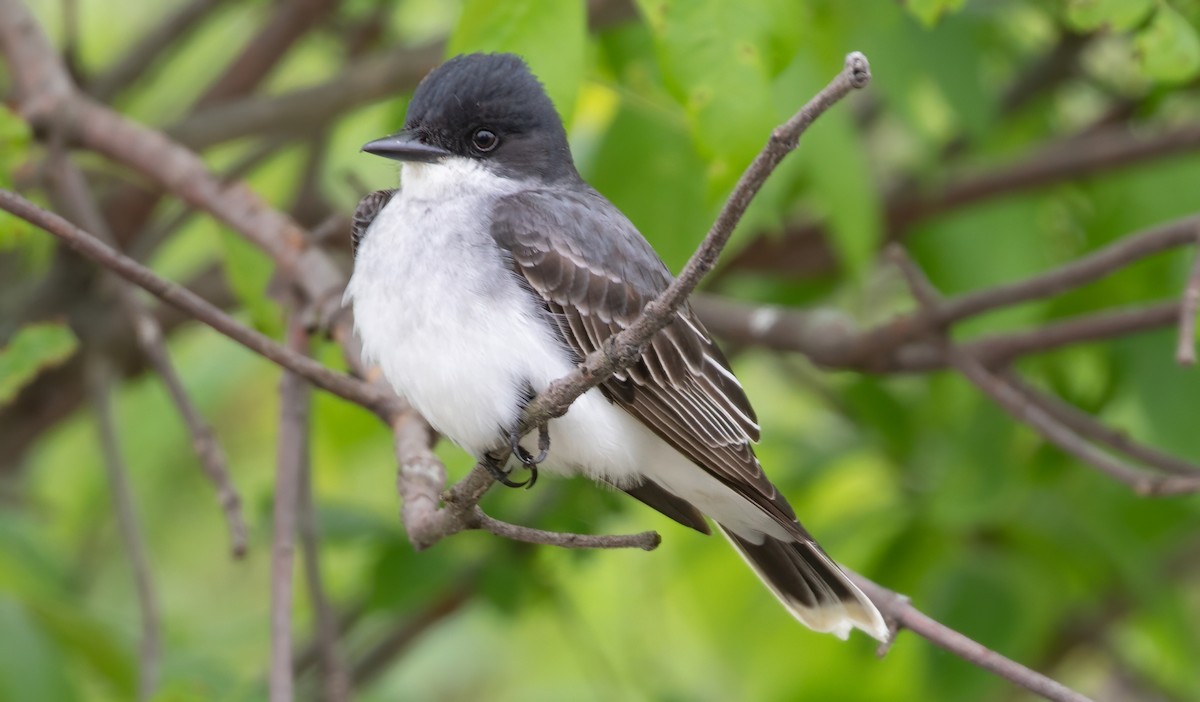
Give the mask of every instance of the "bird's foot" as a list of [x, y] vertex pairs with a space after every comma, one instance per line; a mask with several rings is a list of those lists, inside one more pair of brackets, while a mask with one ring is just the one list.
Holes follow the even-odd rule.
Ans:
[[543, 424], [538, 429], [538, 455], [534, 456], [519, 444], [521, 437], [515, 429], [509, 435], [509, 442], [512, 453], [530, 472], [530, 479], [520, 483], [514, 483], [508, 480], [505, 473], [503, 479], [493, 470], [493, 474], [501, 483], [511, 487], [523, 486], [527, 489], [532, 488], [537, 481], [539, 475], [537, 466], [548, 457], [550, 446], [550, 439], [547, 425]]
[[485, 454], [482, 463], [494, 479], [499, 483], [509, 488], [530, 487], [536, 482], [537, 474], [535, 469], [531, 469], [531, 478], [525, 481], [519, 482], [512, 481], [509, 477], [509, 473], [504, 468], [502, 463], [490, 454]]

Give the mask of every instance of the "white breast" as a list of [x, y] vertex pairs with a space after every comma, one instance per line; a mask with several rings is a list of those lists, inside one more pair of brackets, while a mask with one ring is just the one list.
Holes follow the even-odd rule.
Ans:
[[[389, 383], [441, 433], [477, 457], [500, 441], [518, 419], [528, 390], [538, 393], [573, 369], [573, 359], [549, 327], [532, 295], [518, 284], [485, 224], [494, 201], [525, 186], [495, 177], [469, 161], [451, 159], [438, 164], [404, 164], [403, 188], [379, 213], [360, 245], [345, 299], [353, 303], [357, 331], [363, 343], [364, 361], [378, 364]], [[636, 485], [644, 474], [739, 533], [751, 538], [757, 532], [775, 533], [779, 526], [651, 432], [647, 427], [594, 389], [580, 397], [564, 416], [550, 422], [551, 450], [541, 469], [561, 473], [578, 473], [619, 486]], [[521, 441], [531, 451], [536, 444], [536, 432]]]

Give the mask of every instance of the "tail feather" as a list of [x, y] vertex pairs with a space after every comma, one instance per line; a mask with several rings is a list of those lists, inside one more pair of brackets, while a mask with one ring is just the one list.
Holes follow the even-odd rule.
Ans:
[[845, 640], [853, 628], [858, 628], [877, 640], [886, 641], [890, 632], [878, 610], [816, 543], [810, 540], [785, 541], [765, 535], [761, 543], [755, 543], [718, 524], [723, 533], [759, 577], [793, 615], [802, 623], [815, 631], [831, 633]]

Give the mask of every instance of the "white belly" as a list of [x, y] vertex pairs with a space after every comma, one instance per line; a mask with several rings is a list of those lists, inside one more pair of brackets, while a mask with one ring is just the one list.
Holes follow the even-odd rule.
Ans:
[[[483, 223], [495, 199], [506, 193], [469, 165], [448, 162], [436, 165], [404, 164], [404, 188], [379, 214], [361, 243], [345, 298], [353, 303], [357, 331], [363, 344], [364, 361], [377, 364], [390, 384], [438, 431], [477, 457], [501, 443], [519, 419], [529, 392], [536, 394], [573, 369], [573, 358], [555, 335], [531, 294], [520, 286]], [[781, 531], [777, 524], [659, 438], [635, 418], [593, 389], [578, 399], [563, 417], [550, 421], [551, 450], [541, 469], [566, 474], [580, 473], [621, 487], [640, 483], [644, 474], [743, 536]], [[534, 452], [536, 432], [525, 437], [521, 443]]]

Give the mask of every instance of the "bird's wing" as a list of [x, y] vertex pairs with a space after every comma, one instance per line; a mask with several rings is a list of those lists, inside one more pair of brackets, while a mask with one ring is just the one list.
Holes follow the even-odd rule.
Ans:
[[[601, 346], [604, 340], [631, 324], [648, 302], [669, 285], [672, 277], [648, 243], [613, 205], [593, 191], [575, 192], [536, 189], [501, 198], [494, 211], [493, 237], [511, 258], [513, 270], [542, 301], [567, 346], [581, 359]], [[631, 413], [686, 457], [791, 529], [798, 528], [793, 511], [764, 474], [750, 446], [760, 436], [755, 414], [727, 361], [688, 305], [684, 305], [662, 331], [655, 335], [638, 362], [599, 386], [605, 396]], [[696, 520], [667, 514], [693, 528]], [[666, 514], [663, 507], [639, 497]]]
[[396, 189], [386, 189], [372, 192], [363, 197], [359, 202], [353, 216], [351, 226], [351, 237], [352, 251], [356, 256], [358, 247], [369, 227], [379, 212], [390, 200], [397, 191]]

